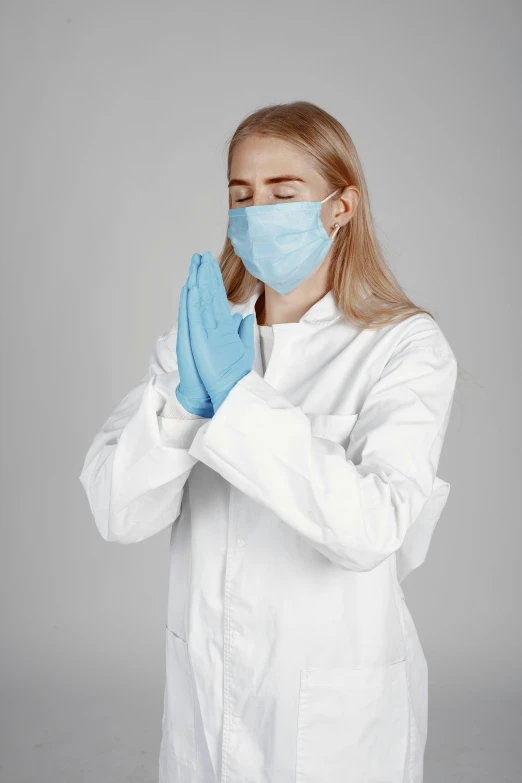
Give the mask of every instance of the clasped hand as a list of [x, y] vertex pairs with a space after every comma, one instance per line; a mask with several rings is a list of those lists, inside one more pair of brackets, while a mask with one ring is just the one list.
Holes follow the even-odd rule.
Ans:
[[241, 313], [231, 313], [219, 265], [209, 251], [202, 256], [196, 252], [192, 257], [187, 282], [181, 290], [180, 299], [176, 348], [180, 381], [175, 393], [178, 400], [187, 411], [205, 417], [212, 417], [237, 382], [251, 371], [255, 355], [254, 344], [254, 313], [242, 318]]

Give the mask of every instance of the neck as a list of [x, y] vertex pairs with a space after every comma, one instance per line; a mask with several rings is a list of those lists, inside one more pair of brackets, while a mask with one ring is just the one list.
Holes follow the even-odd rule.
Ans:
[[269, 326], [280, 323], [298, 323], [305, 313], [330, 290], [326, 275], [328, 270], [324, 270], [323, 274], [319, 277], [312, 275], [291, 291], [286, 294], [281, 294], [265, 284], [264, 288], [255, 304], [256, 317], [258, 325]]

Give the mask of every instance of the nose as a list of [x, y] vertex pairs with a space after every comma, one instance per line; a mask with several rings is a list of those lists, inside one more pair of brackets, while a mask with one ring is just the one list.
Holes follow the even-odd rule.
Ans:
[[270, 195], [262, 190], [255, 190], [252, 196], [251, 202], [252, 206], [256, 206], [270, 203]]

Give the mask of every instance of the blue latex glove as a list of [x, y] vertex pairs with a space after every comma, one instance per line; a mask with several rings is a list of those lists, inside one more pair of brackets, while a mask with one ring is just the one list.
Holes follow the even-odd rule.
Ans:
[[[180, 379], [178, 386], [175, 391], [176, 397], [185, 410], [194, 414], [209, 418], [213, 417], [214, 409], [211, 398], [201, 379], [191, 349], [188, 315], [187, 310], [187, 298], [188, 288], [197, 282], [197, 270], [201, 261], [201, 256], [198, 252], [192, 256], [187, 282], [181, 289], [178, 317], [178, 325], [176, 349], [179, 375]], [[233, 315], [233, 324], [236, 332], [242, 320], [241, 313]]]
[[239, 327], [231, 313], [219, 265], [208, 252], [204, 254], [197, 270], [197, 284], [189, 286], [187, 296], [187, 308], [192, 351], [199, 374], [210, 396], [215, 412], [238, 381], [251, 371], [255, 357], [254, 338], [255, 313], [250, 314], [240, 320]]

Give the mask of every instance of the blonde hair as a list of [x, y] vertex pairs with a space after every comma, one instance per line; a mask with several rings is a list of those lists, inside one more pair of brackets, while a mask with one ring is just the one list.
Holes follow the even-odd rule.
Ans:
[[[373, 225], [368, 191], [360, 160], [351, 138], [343, 126], [326, 111], [307, 101], [268, 105], [249, 114], [239, 125], [228, 143], [227, 175], [230, 180], [232, 158], [238, 143], [253, 135], [281, 138], [294, 144], [308, 154], [330, 187], [329, 192], [354, 185], [361, 195], [355, 213], [349, 222], [337, 231], [331, 249], [330, 284], [337, 305], [344, 316], [360, 328], [376, 328], [386, 324], [399, 322], [415, 314], [424, 313], [433, 318], [430, 312], [415, 305], [408, 297], [387, 265]], [[228, 235], [218, 259], [228, 299], [234, 303], [244, 302], [253, 292], [258, 282], [248, 271], [234, 251]]]

